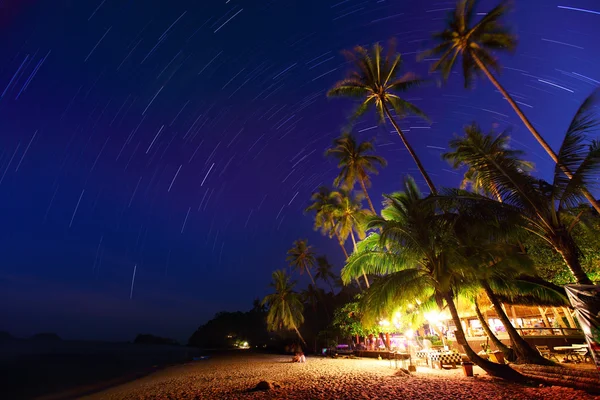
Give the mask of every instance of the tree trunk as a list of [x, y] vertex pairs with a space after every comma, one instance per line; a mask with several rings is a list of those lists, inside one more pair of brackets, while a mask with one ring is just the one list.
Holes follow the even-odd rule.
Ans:
[[507, 360], [512, 362], [516, 360], [516, 356], [513, 349], [510, 348], [500, 341], [490, 328], [488, 323], [482, 314], [476, 299], [474, 299], [475, 312], [481, 324], [483, 329], [492, 342], [504, 355]]
[[554, 363], [542, 356], [527, 343], [514, 327], [503, 309], [500, 302], [489, 286], [487, 282], [482, 280], [480, 282], [488, 297], [493, 305], [498, 316], [505, 328], [511, 340], [513, 347], [513, 349], [517, 357], [516, 363], [546, 365], [554, 365]]
[[413, 159], [417, 165], [420, 172], [424, 178], [430, 190], [431, 194], [437, 195], [437, 191], [433, 183], [430, 178], [413, 149], [405, 137], [404, 134], [393, 118], [385, 102], [382, 102], [383, 107], [385, 113], [397, 132], [406, 148]]
[[567, 239], [562, 240], [554, 246], [557, 251], [562, 257], [578, 284], [589, 285], [593, 285], [593, 282], [589, 278], [583, 269], [580, 263], [578, 252], [575, 244], [571, 237], [571, 240]]
[[521, 382], [526, 380], [525, 377], [505, 364], [497, 364], [484, 359], [477, 354], [469, 345], [467, 341], [461, 324], [459, 315], [455, 305], [453, 297], [450, 293], [446, 292], [443, 296], [447, 304], [456, 328], [455, 334], [458, 345], [460, 345], [471, 361], [491, 375], [511, 381]]
[[[357, 249], [357, 245], [353, 231], [350, 232], [350, 233], [353, 244], [354, 251], [358, 250]], [[363, 269], [362, 271], [363, 275], [366, 285], [367, 289], [370, 288], [370, 285], [367, 277]]]
[[317, 286], [313, 278], [309, 268], [308, 267], [304, 268], [306, 269], [307, 273], [309, 276], [312, 283], [315, 288], [317, 287]]
[[305, 341], [299, 331], [297, 327], [295, 326], [294, 325], [294, 329], [300, 339], [306, 348], [308, 348], [308, 347]]
[[[479, 67], [490, 81], [500, 92], [508, 102], [527, 128], [556, 164], [559, 164], [559, 166], [565, 175], [571, 180], [574, 174], [565, 166], [559, 163], [558, 156], [548, 144], [545, 140], [537, 131], [513, 99], [482, 62], [473, 52], [472, 54], [473, 58]], [[582, 191], [585, 197], [597, 212], [600, 213], [600, 204], [585, 187]]]
[[366, 198], [366, 199], [373, 214], [377, 215], [377, 214], [372, 203], [367, 191], [366, 187], [362, 178], [359, 178], [359, 181]]

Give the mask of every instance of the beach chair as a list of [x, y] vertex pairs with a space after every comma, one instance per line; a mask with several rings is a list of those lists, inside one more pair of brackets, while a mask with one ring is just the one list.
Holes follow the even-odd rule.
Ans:
[[555, 353], [550, 350], [548, 346], [540, 346], [536, 345], [535, 347], [542, 356], [550, 360], [555, 360], [556, 362], [560, 362], [559, 361]]

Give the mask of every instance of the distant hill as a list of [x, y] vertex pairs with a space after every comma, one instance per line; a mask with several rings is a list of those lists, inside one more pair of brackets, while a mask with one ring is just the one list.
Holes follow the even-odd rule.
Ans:
[[180, 345], [175, 339], [165, 338], [149, 334], [138, 334], [133, 342], [136, 344], [144, 344], [167, 345]]
[[8, 332], [4, 331], [0, 331], [0, 340], [8, 340], [16, 338], [13, 336]]
[[31, 340], [35, 340], [54, 341], [62, 341], [62, 339], [58, 334], [54, 333], [37, 333], [31, 337]]

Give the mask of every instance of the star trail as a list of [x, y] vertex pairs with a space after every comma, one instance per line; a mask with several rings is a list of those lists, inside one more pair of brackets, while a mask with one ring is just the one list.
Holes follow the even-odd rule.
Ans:
[[[338, 0], [198, 1], [161, 0], [33, 1], [0, 1], [0, 145], [0, 212], [2, 216], [0, 282], [5, 329], [24, 336], [39, 331], [57, 331], [64, 337], [131, 339], [139, 331], [183, 338], [219, 310], [247, 309], [253, 298], [265, 295], [271, 271], [285, 266], [285, 252], [295, 239], [306, 238], [341, 268], [339, 245], [313, 232], [311, 219], [302, 213], [312, 192], [320, 185], [330, 183], [336, 175], [335, 163], [322, 154], [346, 126], [354, 106], [350, 101], [326, 99], [326, 91], [348, 71], [342, 50], [395, 38], [403, 56], [403, 68], [429, 80], [425, 87], [411, 90], [406, 99], [424, 110], [431, 122], [412, 117], [399, 121], [437, 186], [457, 184], [461, 178], [440, 159], [449, 139], [474, 119], [484, 127], [511, 128], [514, 145], [528, 152], [541, 176], [549, 176], [551, 162], [489, 81], [478, 80], [473, 90], [464, 89], [460, 73], [454, 73], [446, 86], [428, 72], [431, 60], [417, 62], [416, 55], [431, 44], [430, 34], [440, 29], [453, 1]], [[501, 82], [555, 149], [579, 103], [600, 83], [599, 4], [592, 0], [531, 1], [515, 0], [507, 22], [520, 37], [516, 54], [501, 57]], [[354, 132], [362, 139], [375, 138], [376, 149], [390, 164], [373, 181], [373, 194], [397, 191], [403, 176], [411, 173], [425, 192], [426, 186], [391, 126], [378, 124], [370, 113], [355, 123]], [[486, 12], [495, 2], [482, 1], [478, 9]], [[376, 208], [380, 208], [380, 196], [372, 196]]]

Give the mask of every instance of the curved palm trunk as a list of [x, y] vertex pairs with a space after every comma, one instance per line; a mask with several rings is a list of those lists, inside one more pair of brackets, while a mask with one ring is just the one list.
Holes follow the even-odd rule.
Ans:
[[[475, 54], [471, 55], [479, 67], [490, 81], [505, 98], [528, 129], [535, 138], [544, 149], [548, 153], [555, 163], [557, 163], [565, 175], [571, 180], [574, 174], [565, 166], [559, 163], [558, 156], [548, 144], [545, 140], [537, 131], [516, 103], [508, 93], [492, 74], [489, 70]], [[583, 188], [584, 195], [588, 201], [599, 214], [600, 212], [600, 204], [586, 188]]]
[[365, 195], [366, 199], [373, 214], [377, 215], [377, 214], [372, 203], [367, 191], [366, 187], [362, 178], [359, 178], [359, 181], [362, 188], [363, 192]]
[[505, 364], [499, 364], [491, 362], [480, 357], [469, 345], [467, 341], [463, 330], [458, 312], [452, 295], [447, 292], [442, 294], [446, 301], [456, 328], [455, 335], [458, 343], [463, 349], [471, 361], [491, 375], [512, 381], [524, 381], [525, 377]]
[[538, 351], [534, 350], [523, 338], [518, 332], [512, 324], [504, 311], [500, 302], [486, 281], [480, 281], [483, 288], [494, 307], [511, 340], [515, 352], [517, 357], [517, 363], [522, 363], [544, 365], [554, 365], [553, 362], [541, 356]]
[[317, 286], [314, 280], [309, 268], [308, 267], [304, 268], [306, 269], [307, 273], [309, 276], [314, 287], [316, 288]]
[[402, 141], [409, 153], [415, 162], [420, 172], [424, 178], [430, 190], [433, 195], [437, 195], [437, 191], [433, 183], [430, 178], [413, 149], [405, 137], [404, 134], [393, 118], [385, 102], [382, 102], [385, 113], [392, 124], [396, 130]]
[[[355, 252], [357, 249], [357, 245], [353, 231], [350, 232], [354, 250]], [[370, 288], [370, 285], [367, 277], [363, 269], [362, 271], [363, 275], [367, 288]]]
[[[338, 242], [343, 251], [343, 252], [345, 256], [345, 262], [349, 257], [347, 251], [344, 246], [338, 232], [336, 231], [335, 230], [335, 235], [338, 240]], [[359, 290], [363, 291], [362, 290], [362, 288], [358, 279], [356, 277], [355, 280], [358, 286]]]
[[496, 347], [503, 353], [505, 358], [509, 361], [516, 361], [516, 356], [513, 349], [510, 348], [500, 341], [490, 328], [489, 325], [482, 314], [477, 302], [477, 300], [474, 300], [474, 304], [476, 315], [481, 324], [483, 329], [487, 335]]
[[308, 347], [304, 339], [300, 333], [297, 327], [295, 326], [294, 325], [294, 329], [300, 339], [306, 348], [308, 348]]
[[593, 283], [582, 268], [579, 258], [578, 251], [575, 244], [571, 238], [561, 238], [554, 246], [556, 250], [562, 257], [570, 271], [575, 278], [578, 284], [592, 285]]

